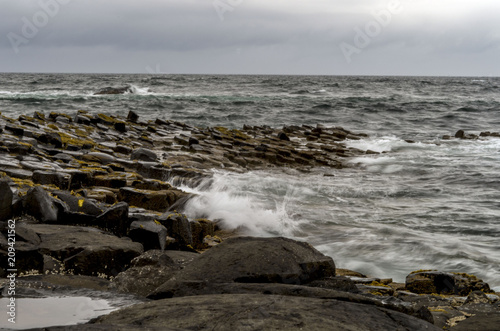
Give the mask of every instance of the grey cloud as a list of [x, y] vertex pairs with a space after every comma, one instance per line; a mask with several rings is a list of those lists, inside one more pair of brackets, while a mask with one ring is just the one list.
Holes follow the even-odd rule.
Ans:
[[[21, 53], [15, 55], [6, 36], [10, 31], [21, 35], [22, 17], [32, 18], [40, 9], [37, 1], [22, 0], [14, 1], [0, 0], [0, 71], [19, 70], [57, 70], [53, 61], [70, 55], [74, 60], [59, 62], [65, 71], [95, 71], [104, 69], [120, 72], [141, 71], [146, 64], [176, 63], [174, 70], [182, 72], [263, 73], [381, 74], [394, 71], [395, 64], [403, 71], [405, 66], [410, 69], [425, 58], [427, 62], [425, 68], [430, 74], [443, 66], [442, 57], [462, 54], [465, 62], [470, 55], [478, 74], [482, 70], [476, 58], [482, 56], [489, 61], [500, 53], [500, 26], [494, 10], [472, 5], [470, 12], [464, 6], [441, 13], [442, 8], [428, 8], [416, 2], [403, 13], [393, 16], [389, 25], [384, 27], [379, 34], [371, 39], [369, 46], [353, 56], [354, 62], [348, 65], [339, 47], [342, 42], [353, 43], [355, 26], [363, 29], [368, 22], [373, 21], [372, 10], [386, 9], [387, 1], [276, 0], [272, 2], [260, 0], [244, 0], [231, 11], [226, 12], [222, 22], [211, 0], [150, 0], [142, 1], [120, 0], [96, 1], [74, 0], [60, 8], [59, 12], [25, 45], [20, 45]], [[450, 60], [459, 72], [464, 66]], [[484, 67], [492, 68], [493, 64], [485, 62]], [[396, 59], [391, 63], [385, 59], [391, 57]]]

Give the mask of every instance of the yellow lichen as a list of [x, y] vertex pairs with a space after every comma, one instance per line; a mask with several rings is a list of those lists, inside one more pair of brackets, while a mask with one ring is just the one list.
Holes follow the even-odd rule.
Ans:
[[390, 286], [383, 284], [377, 281], [373, 281], [369, 284], [367, 285], [370, 286], [375, 286], [382, 287], [391, 288]]
[[102, 120], [105, 122], [109, 123], [113, 123], [117, 120], [112, 117], [104, 114], [98, 114], [97, 116]]
[[247, 135], [241, 132], [240, 130], [234, 129], [231, 130], [224, 127], [217, 127], [213, 128], [215, 129], [225, 136], [228, 136], [234, 138], [243, 140], [247, 140], [251, 138]]

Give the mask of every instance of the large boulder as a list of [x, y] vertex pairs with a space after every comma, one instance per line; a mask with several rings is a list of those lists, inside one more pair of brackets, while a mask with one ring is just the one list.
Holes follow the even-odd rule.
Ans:
[[176, 276], [151, 293], [148, 297], [158, 299], [173, 296], [181, 281], [199, 281], [211, 283], [228, 283], [232, 282], [251, 283], [271, 283], [304, 284], [319, 279], [335, 276], [335, 265], [332, 259], [324, 255], [307, 243], [284, 238], [268, 238], [239, 237], [231, 238], [212, 248], [181, 270]]
[[133, 242], [128, 239], [116, 237], [94, 228], [89, 228], [73, 226], [38, 224], [33, 224], [29, 227], [36, 232], [41, 239], [40, 248], [40, 252], [50, 256], [62, 262], [66, 270], [72, 270], [75, 274], [96, 276], [101, 275], [115, 276], [120, 272], [125, 270], [132, 259], [143, 253], [143, 246], [139, 243]]
[[143, 328], [177, 328], [185, 330], [206, 330], [210, 329], [221, 330], [350, 330], [354, 331], [369, 330], [441, 330], [426, 321], [398, 312], [374, 306], [329, 299], [309, 298], [260, 294], [233, 294], [229, 295], [213, 295], [177, 298], [162, 300], [136, 305], [113, 312], [108, 315], [97, 318], [93, 323], [117, 326], [139, 325]]

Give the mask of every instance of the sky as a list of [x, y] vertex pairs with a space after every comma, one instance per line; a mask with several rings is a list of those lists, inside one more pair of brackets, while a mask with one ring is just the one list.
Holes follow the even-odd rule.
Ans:
[[299, 75], [414, 75], [437, 76], [500, 76], [500, 19], [500, 1], [496, 0], [290, 0], [60, 0], [0, 0], [0, 72], [47, 72], [189, 74], [276, 74]]

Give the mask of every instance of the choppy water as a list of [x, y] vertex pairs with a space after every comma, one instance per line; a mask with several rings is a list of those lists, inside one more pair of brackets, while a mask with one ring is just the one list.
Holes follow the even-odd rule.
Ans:
[[[161, 118], [178, 120], [202, 127], [220, 125], [239, 128], [244, 124], [257, 125], [326, 124], [370, 134], [370, 138], [348, 142], [349, 146], [389, 153], [349, 160], [353, 167], [337, 171], [320, 169], [308, 175], [286, 171], [234, 173], [215, 171], [212, 185], [184, 189], [198, 192], [200, 197], [190, 202], [186, 213], [194, 217], [202, 215], [221, 220], [229, 227], [245, 226], [254, 235], [281, 235], [306, 240], [333, 258], [338, 266], [357, 270], [375, 276], [392, 277], [401, 282], [411, 270], [433, 268], [445, 271], [474, 273], [496, 287], [500, 286], [500, 138], [489, 138], [473, 141], [441, 140], [443, 134], [453, 134], [459, 129], [478, 133], [482, 131], [500, 131], [500, 78], [492, 78], [253, 76], [107, 75], [0, 74], [0, 111], [7, 116], [55, 111], [73, 113], [80, 109], [124, 116], [132, 109], [145, 119]], [[132, 85], [135, 92], [124, 95], [92, 96], [94, 92], [103, 87]], [[408, 144], [407, 138], [417, 142]], [[325, 177], [325, 171], [334, 175]]]

